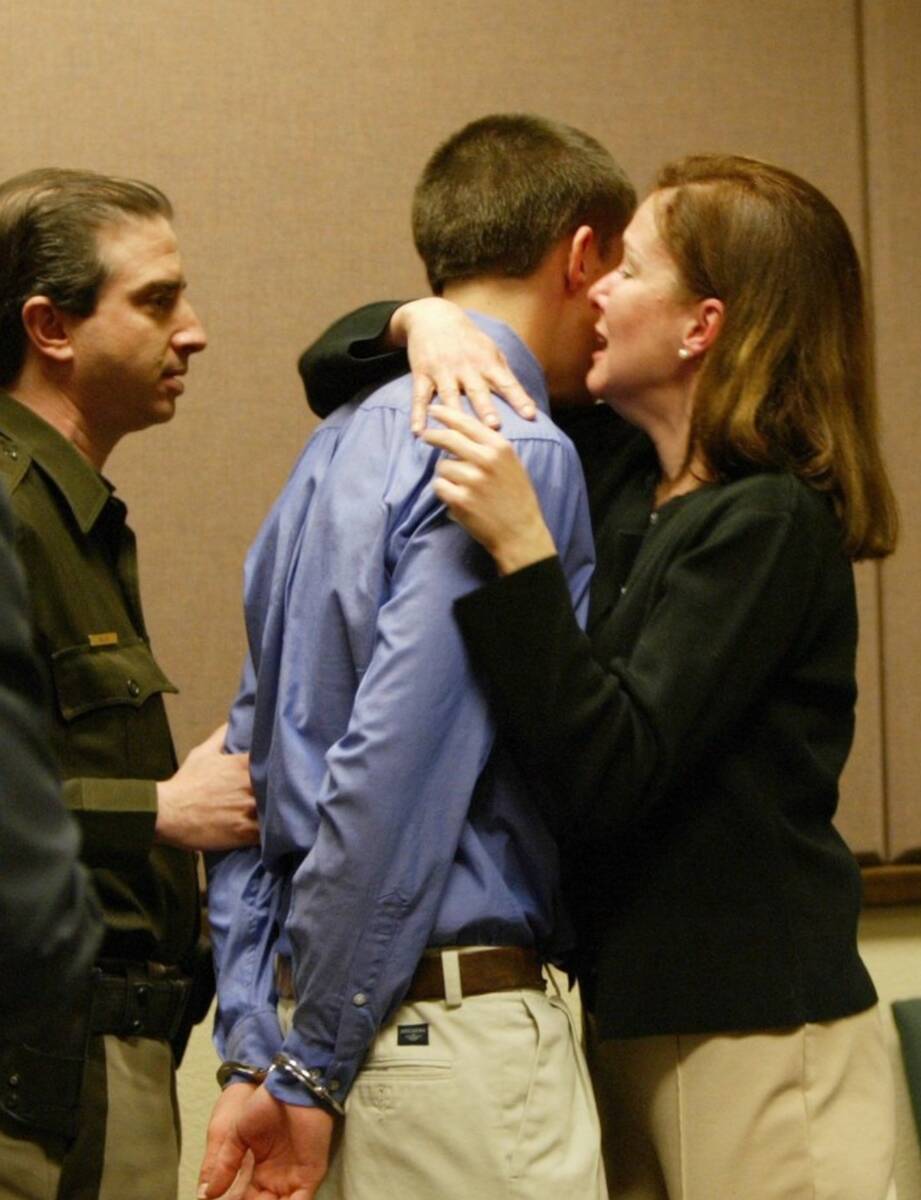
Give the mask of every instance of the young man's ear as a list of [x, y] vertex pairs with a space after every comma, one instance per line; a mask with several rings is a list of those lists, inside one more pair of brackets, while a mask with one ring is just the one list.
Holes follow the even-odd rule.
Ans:
[[571, 239], [566, 264], [566, 289], [571, 293], [575, 293], [592, 283], [597, 273], [593, 267], [598, 257], [596, 236], [591, 226], [583, 225], [577, 228]]
[[590, 226], [584, 225], [578, 228], [572, 237], [570, 245], [566, 283], [569, 291], [574, 292], [588, 287], [612, 270], [620, 263], [623, 255], [623, 237], [622, 233], [609, 237], [603, 246], [597, 234]]
[[29, 298], [22, 307], [22, 322], [28, 338], [38, 353], [57, 362], [63, 363], [71, 360], [73, 356], [73, 348], [70, 336], [70, 322], [67, 317], [50, 298], [42, 295], [37, 295]]

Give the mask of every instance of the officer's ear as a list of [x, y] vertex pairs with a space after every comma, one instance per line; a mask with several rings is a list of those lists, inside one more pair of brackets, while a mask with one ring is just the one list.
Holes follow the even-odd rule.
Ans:
[[22, 307], [22, 321], [26, 334], [35, 350], [41, 355], [60, 363], [70, 362], [73, 358], [73, 347], [70, 334], [72, 321], [48, 296], [37, 295], [29, 298]]

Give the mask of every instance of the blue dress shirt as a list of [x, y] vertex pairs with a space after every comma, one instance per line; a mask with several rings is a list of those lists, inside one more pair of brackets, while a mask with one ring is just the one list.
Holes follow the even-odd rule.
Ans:
[[[406, 375], [339, 409], [315, 431], [246, 558], [245, 603], [249, 657], [230, 720], [227, 749], [249, 752], [262, 832], [261, 848], [227, 854], [212, 862], [209, 901], [218, 978], [219, 1010], [214, 1038], [222, 1057], [264, 1065], [281, 1049], [322, 1073], [337, 1097], [344, 1098], [379, 1027], [397, 1009], [426, 946], [488, 944], [536, 946], [550, 959], [566, 949], [568, 932], [561, 916], [556, 846], [530, 803], [522, 777], [497, 739], [486, 700], [472, 673], [452, 611], [453, 601], [496, 575], [490, 557], [449, 516], [430, 486], [439, 453], [409, 434], [410, 379]], [[542, 411], [534, 423], [503, 410], [503, 429], [531, 474], [580, 616], [586, 609], [593, 550], [582, 469], [571, 442], [549, 421], [545, 382], [537, 361], [506, 325], [477, 316]], [[273, 965], [278, 952], [292, 955], [297, 1003], [292, 1031], [283, 1039], [277, 1020]], [[268, 1086], [280, 1100], [311, 1103], [299, 1085], [273, 1073]]]

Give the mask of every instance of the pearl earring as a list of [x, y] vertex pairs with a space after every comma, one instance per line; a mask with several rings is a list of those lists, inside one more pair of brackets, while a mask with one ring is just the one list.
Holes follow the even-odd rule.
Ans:
[[690, 359], [692, 355], [690, 349], [684, 346], [683, 346], [678, 349], [678, 357], [682, 360], [686, 360]]

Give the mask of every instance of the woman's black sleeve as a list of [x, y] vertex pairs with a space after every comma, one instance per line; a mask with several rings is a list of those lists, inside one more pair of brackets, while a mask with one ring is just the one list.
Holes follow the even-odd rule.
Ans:
[[[595, 630], [592, 642], [577, 625], [558, 558], [547, 559], [472, 592], [454, 604], [469, 654], [486, 686], [499, 723], [521, 765], [542, 783], [540, 807], [559, 840], [609, 844], [645, 816], [737, 722], [781, 666], [803, 627], [822, 625], [811, 603], [824, 571], [841, 576], [841, 594], [829, 593], [829, 623], [839, 609], [848, 632], [814, 664], [811, 686], [850, 698], [854, 633], [848, 624], [850, 571], [828, 566], [842, 557], [834, 543], [829, 549], [810, 517], [815, 505], [784, 512], [783, 506], [753, 504], [725, 513], [701, 539], [675, 550], [655, 592], [643, 597], [646, 613], [631, 643], [609, 655], [602, 650], [604, 631]], [[849, 738], [848, 721], [842, 717], [843, 737]]]
[[383, 383], [408, 371], [406, 350], [381, 350], [380, 341], [394, 312], [404, 301], [384, 301], [366, 305], [349, 313], [335, 322], [301, 354], [298, 364], [298, 370], [304, 384], [309, 406], [319, 416], [326, 417], [362, 389]]

